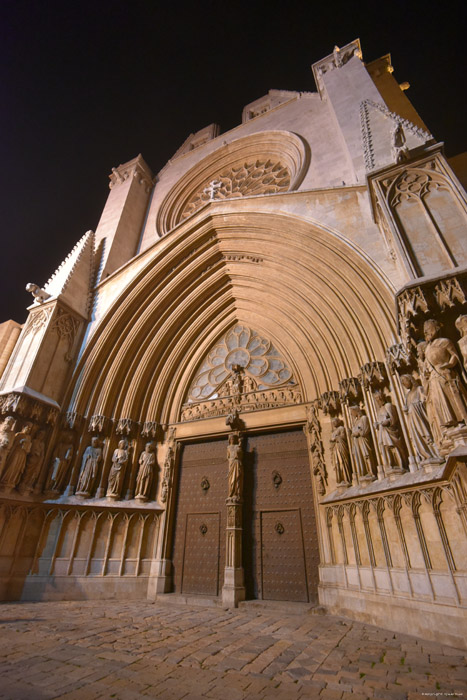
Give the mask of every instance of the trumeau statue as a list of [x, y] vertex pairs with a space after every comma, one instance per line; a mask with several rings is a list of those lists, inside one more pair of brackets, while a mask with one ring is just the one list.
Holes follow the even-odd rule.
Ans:
[[243, 486], [243, 466], [242, 462], [243, 456], [243, 451], [240, 443], [240, 439], [238, 433], [233, 433], [229, 435], [229, 442], [227, 450], [227, 456], [229, 465], [228, 478], [228, 497], [239, 502], [242, 498]]
[[438, 459], [439, 455], [435, 446], [431, 432], [426, 407], [426, 397], [422, 386], [409, 374], [403, 374], [400, 379], [402, 386], [408, 390], [406, 396], [406, 404], [404, 410], [407, 414], [408, 422], [408, 428], [414, 450], [419, 461], [423, 461], [433, 459]]
[[467, 315], [461, 315], [456, 319], [455, 325], [461, 335], [461, 337], [458, 343], [461, 353], [463, 359], [464, 367], [467, 372]]
[[89, 497], [91, 493], [97, 476], [99, 465], [102, 459], [102, 449], [99, 444], [99, 438], [93, 437], [91, 441], [91, 445], [87, 447], [83, 455], [82, 461], [81, 470], [76, 490], [76, 495], [85, 497]]
[[7, 457], [13, 445], [15, 434], [14, 435], [15, 420], [13, 417], [9, 416], [4, 420], [0, 429], [0, 476], [3, 471]]
[[55, 449], [52, 461], [52, 473], [50, 479], [50, 483], [52, 490], [61, 491], [65, 485], [69, 467], [74, 451], [71, 432], [64, 432], [61, 437], [60, 441]]
[[352, 483], [352, 473], [349, 450], [346, 431], [342, 420], [338, 418], [333, 418], [331, 422], [333, 430], [330, 439], [330, 448], [332, 464], [335, 470], [337, 484], [346, 485]]
[[461, 381], [459, 357], [453, 342], [447, 338], [439, 337], [441, 324], [432, 318], [424, 322], [424, 333], [426, 341], [424, 370], [427, 383], [427, 399], [428, 413], [437, 425], [439, 432], [443, 437], [448, 428], [457, 426], [466, 422], [467, 418], [467, 392]]
[[371, 480], [375, 480], [375, 460], [372, 442], [370, 422], [363, 410], [358, 406], [352, 406], [350, 410], [354, 417], [354, 421], [351, 434], [352, 440], [352, 452], [354, 460], [354, 465], [357, 472], [358, 479]]
[[145, 450], [141, 452], [139, 459], [139, 467], [136, 484], [136, 493], [135, 498], [145, 501], [149, 499], [152, 486], [156, 461], [156, 457], [154, 452], [155, 446], [153, 442], [146, 443]]
[[1, 479], [1, 483], [5, 485], [13, 488], [17, 486], [21, 480], [26, 466], [26, 461], [32, 445], [31, 431], [32, 427], [31, 423], [26, 423], [20, 432], [16, 433], [14, 440], [12, 449], [7, 459], [6, 467]]
[[44, 459], [45, 451], [45, 431], [40, 430], [32, 440], [31, 448], [26, 460], [26, 469], [23, 481], [23, 485], [27, 488], [31, 489], [34, 487], [39, 476]]
[[109, 473], [108, 480], [107, 491], [106, 496], [113, 499], [118, 499], [120, 496], [124, 480], [126, 467], [129, 457], [128, 442], [124, 439], [119, 441], [118, 446], [114, 451], [112, 458], [112, 465]]
[[378, 443], [383, 461], [385, 467], [402, 469], [406, 468], [408, 460], [408, 455], [401, 431], [401, 429], [396, 407], [389, 401], [382, 390], [376, 390], [373, 395], [375, 400], [377, 416], [377, 420], [374, 425], [377, 432]]

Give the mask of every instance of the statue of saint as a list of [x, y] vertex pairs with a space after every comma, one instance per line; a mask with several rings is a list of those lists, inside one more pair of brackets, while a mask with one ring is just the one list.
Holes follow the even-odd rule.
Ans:
[[40, 430], [32, 440], [31, 448], [26, 460], [26, 469], [23, 481], [23, 485], [32, 491], [40, 474], [40, 471], [44, 460], [45, 450], [45, 431]]
[[375, 460], [372, 442], [370, 422], [363, 410], [358, 406], [352, 406], [350, 410], [354, 418], [351, 435], [352, 445], [352, 452], [354, 459], [354, 465], [357, 472], [358, 479], [371, 480], [375, 480]]
[[0, 476], [3, 471], [8, 455], [13, 445], [15, 436], [14, 430], [15, 424], [15, 420], [12, 416], [8, 416], [4, 420], [0, 429]]
[[113, 452], [112, 463], [108, 478], [107, 491], [106, 496], [113, 499], [119, 499], [125, 475], [125, 470], [129, 457], [128, 442], [124, 439], [119, 441], [118, 446]]
[[467, 391], [462, 383], [460, 373], [460, 361], [454, 343], [447, 338], [439, 337], [441, 326], [436, 320], [430, 319], [424, 322], [424, 333], [426, 342], [424, 371], [427, 383], [427, 400], [428, 414], [432, 416], [434, 421], [438, 428], [434, 433], [438, 432], [443, 436], [448, 428], [467, 423]]
[[456, 319], [455, 325], [461, 335], [461, 337], [458, 343], [462, 356], [465, 368], [467, 372], [467, 315], [461, 315]]
[[229, 435], [229, 442], [227, 450], [227, 456], [229, 465], [228, 478], [228, 497], [238, 501], [240, 501], [242, 497], [243, 485], [243, 464], [242, 466], [243, 451], [240, 442], [239, 436], [236, 432]]
[[408, 390], [406, 396], [406, 404], [404, 410], [407, 414], [408, 429], [416, 455], [420, 461], [440, 458], [433, 440], [431, 432], [426, 407], [426, 397], [422, 386], [409, 374], [405, 374], [400, 377], [402, 386]]
[[374, 425], [377, 432], [378, 443], [383, 461], [385, 467], [390, 468], [406, 469], [408, 461], [408, 455], [401, 431], [396, 407], [388, 400], [383, 391], [378, 389], [374, 393], [374, 397], [376, 406], [377, 420]]
[[330, 439], [330, 445], [331, 459], [335, 470], [336, 478], [336, 483], [344, 485], [352, 483], [352, 473], [349, 450], [346, 431], [342, 420], [338, 418], [333, 418], [331, 422], [333, 430]]
[[50, 484], [53, 491], [61, 491], [66, 484], [66, 479], [69, 467], [74, 451], [72, 433], [64, 432], [54, 452], [52, 462], [52, 472], [50, 480]]
[[99, 465], [102, 459], [102, 449], [100, 446], [98, 437], [92, 437], [91, 444], [86, 449], [83, 455], [82, 461], [81, 470], [76, 490], [76, 495], [87, 497], [91, 494], [98, 471]]
[[151, 489], [153, 480], [156, 458], [154, 451], [155, 446], [153, 442], [148, 442], [145, 447], [139, 458], [139, 467], [136, 484], [136, 494], [135, 498], [145, 501], [149, 499]]
[[6, 463], [6, 467], [1, 479], [2, 484], [13, 488], [17, 486], [21, 480], [24, 471], [26, 466], [26, 460], [32, 445], [31, 431], [32, 427], [31, 423], [26, 423], [20, 432], [16, 433], [14, 440], [12, 449], [9, 455]]

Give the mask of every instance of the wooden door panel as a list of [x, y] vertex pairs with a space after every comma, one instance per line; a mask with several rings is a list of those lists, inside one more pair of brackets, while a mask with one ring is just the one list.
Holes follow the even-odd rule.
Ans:
[[201, 594], [217, 596], [219, 589], [219, 567], [220, 513], [189, 513], [186, 519], [186, 533], [183, 562], [182, 583], [181, 587], [182, 593]]
[[276, 600], [286, 600], [298, 602], [308, 602], [308, 597], [301, 518], [299, 509], [288, 511], [262, 511], [261, 516], [261, 533], [262, 589], [263, 599]]

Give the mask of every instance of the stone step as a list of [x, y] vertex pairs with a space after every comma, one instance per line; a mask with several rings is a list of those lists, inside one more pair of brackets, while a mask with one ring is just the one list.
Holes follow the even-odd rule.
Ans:
[[216, 597], [204, 595], [169, 593], [164, 594], [159, 594], [157, 597], [157, 603], [167, 604], [195, 606], [210, 607], [222, 607], [222, 601], [220, 597]]

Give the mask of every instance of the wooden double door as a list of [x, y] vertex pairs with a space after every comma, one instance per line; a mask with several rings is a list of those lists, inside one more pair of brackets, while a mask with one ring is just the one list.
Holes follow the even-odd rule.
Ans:
[[[243, 563], [247, 598], [312, 602], [317, 599], [319, 554], [309, 462], [305, 436], [301, 430], [249, 435], [244, 441]], [[219, 596], [222, 587], [225, 562], [225, 546], [227, 479], [227, 441], [223, 439], [184, 445], [181, 458], [173, 554], [175, 592]]]

